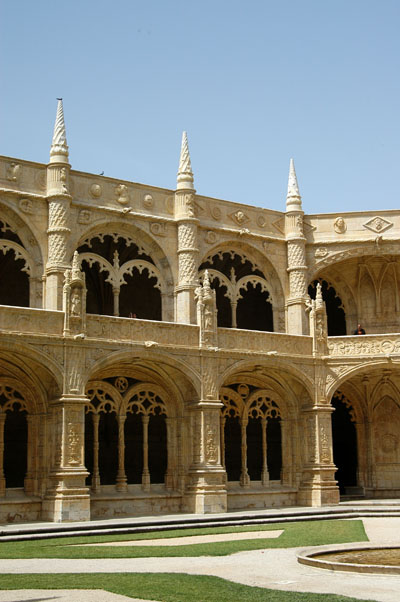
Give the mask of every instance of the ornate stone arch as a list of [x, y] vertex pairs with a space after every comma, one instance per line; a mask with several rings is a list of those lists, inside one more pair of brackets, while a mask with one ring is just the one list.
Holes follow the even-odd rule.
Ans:
[[[80, 237], [76, 244], [76, 248], [80, 250], [81, 262], [87, 262], [89, 267], [98, 266], [98, 276], [94, 275], [88, 280], [88, 289], [98, 286], [103, 287], [107, 309], [93, 308], [91, 312], [119, 315], [123, 306], [122, 315], [141, 318], [140, 312], [147, 319], [163, 319], [169, 321], [173, 321], [173, 280], [172, 271], [166, 255], [161, 248], [151, 237], [148, 233], [133, 225], [111, 223], [109, 224], [98, 224]], [[133, 258], [125, 257], [122, 264], [118, 251], [114, 250], [114, 256], [106, 258], [91, 250], [93, 243], [102, 244], [105, 239], [113, 242], [117, 248], [124, 242], [123, 248], [128, 249], [134, 244], [135, 253]], [[100, 296], [91, 292], [88, 297], [88, 307], [99, 302], [92, 301]], [[142, 286], [149, 286], [147, 303], [143, 301]], [[138, 279], [143, 284], [134, 286], [132, 278]], [[98, 277], [103, 284], [96, 284]], [[136, 292], [133, 296], [131, 286]], [[89, 285], [93, 277], [92, 287]], [[100, 278], [102, 271], [105, 275]], [[138, 308], [134, 308], [135, 302]]]
[[[284, 405], [280, 399], [280, 396], [274, 391], [270, 389], [259, 389], [252, 392], [247, 401], [245, 407], [245, 412], [250, 416], [261, 418], [281, 418], [282, 416], [280, 407]], [[280, 403], [279, 405], [276, 400], [277, 398]]]
[[0, 238], [0, 251], [4, 254], [11, 250], [14, 254], [15, 260], [22, 259], [24, 263], [21, 271], [26, 273], [29, 279], [29, 306], [42, 308], [42, 279], [44, 266], [44, 262], [43, 258], [45, 254], [42, 250], [36, 237], [31, 229], [25, 221], [11, 208], [5, 204], [0, 204], [0, 230], [4, 232], [8, 230], [16, 236], [16, 240], [4, 238]]
[[[98, 415], [101, 412], [115, 412], [116, 414], [120, 412], [123, 405], [122, 397], [116, 387], [103, 380], [95, 380], [89, 382], [86, 387], [86, 394], [89, 400], [87, 407], [87, 412], [91, 412]], [[97, 397], [98, 403], [93, 402]]]
[[[284, 296], [282, 284], [274, 267], [260, 251], [248, 244], [236, 241], [225, 241], [208, 250], [200, 262], [200, 277], [206, 268], [208, 269], [211, 281], [218, 279], [221, 286], [227, 288], [223, 295], [231, 301], [232, 325], [236, 328], [236, 304], [242, 297], [242, 291], [247, 290], [249, 285], [254, 288], [260, 286], [260, 292], [268, 293], [267, 300], [271, 305], [273, 312], [274, 331], [281, 332], [285, 331], [284, 308]], [[224, 259], [227, 261], [230, 256], [232, 262], [236, 257], [236, 264], [239, 260], [242, 265], [248, 264], [250, 272], [241, 276], [231, 267], [230, 274], [226, 274], [212, 267], [214, 263]]]
[[167, 409], [168, 407], [168, 396], [163, 388], [153, 383], [143, 382], [144, 383], [139, 383], [129, 388], [124, 395], [123, 400], [124, 413], [131, 411], [136, 407], [136, 412], [147, 416], [152, 415], [160, 414], [168, 415]]

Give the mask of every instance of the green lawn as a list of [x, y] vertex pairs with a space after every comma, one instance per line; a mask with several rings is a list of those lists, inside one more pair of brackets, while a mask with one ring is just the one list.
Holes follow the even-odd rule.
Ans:
[[90, 574], [18, 575], [5, 575], [0, 577], [0, 589], [102, 589], [125, 596], [163, 602], [299, 602], [361, 602], [353, 598], [343, 596], [279, 591], [247, 586], [235, 583], [216, 577], [179, 574], [156, 573], [151, 575], [142, 573], [134, 574], [121, 573], [115, 574]]
[[[243, 551], [271, 548], [284, 548], [356, 541], [367, 541], [362, 521], [325, 520], [321, 521], [284, 523], [260, 526], [227, 527], [164, 531], [155, 533], [124, 535], [107, 535], [54, 538], [42, 540], [0, 543], [0, 558], [134, 558], [144, 557], [221, 556]], [[323, 602], [357, 602], [353, 597], [280, 591], [243, 585], [212, 576], [159, 573], [87, 573], [81, 574], [11, 574], [0, 575], [0, 589], [102, 589], [130, 597], [167, 602], [215, 602]], [[76, 545], [112, 541], [142, 540], [222, 533], [279, 530], [284, 530], [281, 536], [275, 539], [244, 540], [179, 546], [166, 546], [80, 547]]]
[[[321, 521], [284, 523], [265, 525], [164, 531], [155, 533], [137, 534], [85, 536], [47, 539], [43, 540], [0, 543], [0, 558], [132, 558], [155, 557], [210, 556], [218, 556], [229, 555], [237, 552], [269, 548], [283, 548], [341, 543], [356, 541], [368, 541], [362, 521], [330, 520]], [[145, 540], [217, 533], [242, 532], [280, 530], [284, 530], [280, 537], [272, 539], [255, 539], [176, 546], [113, 546], [91, 547], [86, 545], [81, 547], [77, 544], [101, 543], [109, 541]]]

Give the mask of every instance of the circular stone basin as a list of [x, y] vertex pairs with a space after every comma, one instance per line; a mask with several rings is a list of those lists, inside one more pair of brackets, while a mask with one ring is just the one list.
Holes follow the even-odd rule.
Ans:
[[298, 562], [312, 566], [331, 570], [350, 571], [365, 573], [373, 573], [400, 574], [400, 546], [383, 547], [383, 546], [370, 546], [366, 547], [347, 547], [344, 549], [331, 548], [325, 547], [322, 549], [310, 551], [303, 551], [298, 554]]

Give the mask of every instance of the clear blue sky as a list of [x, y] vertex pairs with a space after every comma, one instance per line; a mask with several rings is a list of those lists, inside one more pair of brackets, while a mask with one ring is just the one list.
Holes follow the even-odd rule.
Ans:
[[284, 211], [289, 159], [294, 156], [304, 209], [307, 213], [399, 208], [400, 122], [400, 0], [249, 0], [245, 1], [229, 0], [68, 0], [1, 0], [0, 19], [1, 91], [0, 154], [47, 163], [58, 95], [63, 97], [72, 168], [174, 189], [182, 131], [187, 129], [197, 192], [202, 194]]

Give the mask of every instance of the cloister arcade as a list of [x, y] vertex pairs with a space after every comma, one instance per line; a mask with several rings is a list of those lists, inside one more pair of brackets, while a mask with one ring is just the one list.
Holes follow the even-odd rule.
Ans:
[[[293, 161], [290, 165], [286, 205], [281, 212], [203, 196], [196, 193], [187, 137], [184, 133], [175, 189], [162, 188], [71, 170], [62, 103], [59, 99], [49, 164], [0, 157], [0, 520], [82, 520], [153, 513], [210, 512], [291, 505], [331, 505], [339, 502], [339, 493], [380, 497], [400, 496], [400, 253], [400, 213], [396, 212], [305, 215]], [[359, 322], [367, 336], [352, 336]]]

